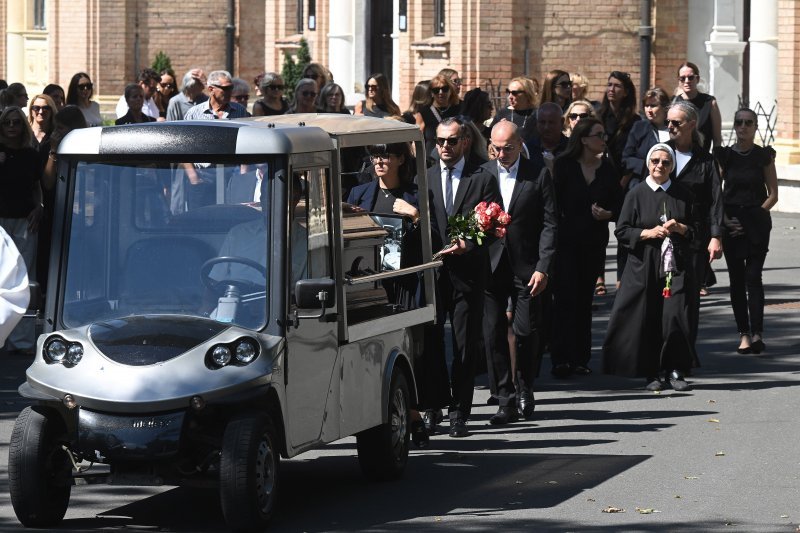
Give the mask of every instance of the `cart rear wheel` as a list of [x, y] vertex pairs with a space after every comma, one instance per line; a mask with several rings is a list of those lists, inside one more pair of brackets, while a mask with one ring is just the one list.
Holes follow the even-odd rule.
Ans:
[[69, 503], [72, 485], [71, 472], [71, 463], [65, 451], [61, 449], [60, 440], [67, 430], [59, 414], [45, 408], [35, 406], [25, 408], [17, 418], [12, 433], [9, 448], [8, 470], [10, 494], [13, 508], [18, 519], [26, 527], [48, 527], [56, 525], [63, 519]]
[[279, 453], [274, 429], [270, 418], [264, 415], [250, 415], [236, 418], [229, 422], [224, 433], [222, 452], [220, 459], [220, 494], [223, 513], [227, 524], [233, 531], [259, 531], [265, 529], [274, 510], [279, 486]]
[[409, 429], [410, 401], [409, 390], [406, 378], [402, 371], [396, 369], [393, 374], [390, 388], [388, 406], [388, 422], [357, 434], [357, 448], [359, 461], [363, 474], [370, 479], [377, 480], [389, 480], [401, 477], [408, 459], [410, 435]]

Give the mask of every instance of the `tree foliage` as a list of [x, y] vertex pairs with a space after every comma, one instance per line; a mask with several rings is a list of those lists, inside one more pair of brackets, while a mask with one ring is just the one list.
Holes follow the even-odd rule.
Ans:
[[295, 87], [297, 83], [301, 78], [302, 73], [306, 66], [312, 62], [307, 41], [303, 38], [300, 39], [300, 47], [295, 55], [285, 53], [284, 60], [281, 73], [286, 89], [284, 93], [290, 101], [293, 100]]
[[162, 51], [159, 51], [156, 55], [153, 61], [151, 68], [160, 74], [164, 70], [168, 70], [169, 72], [173, 72], [171, 61], [168, 55]]

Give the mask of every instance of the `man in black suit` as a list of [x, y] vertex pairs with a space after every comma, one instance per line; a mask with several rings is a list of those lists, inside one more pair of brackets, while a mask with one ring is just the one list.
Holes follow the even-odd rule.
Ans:
[[[516, 125], [507, 121], [501, 121], [492, 129], [491, 142], [497, 154], [497, 160], [482, 165], [498, 184], [504, 208], [511, 218], [505, 237], [492, 243], [489, 248], [491, 274], [487, 288], [483, 330], [488, 369], [492, 392], [498, 399], [499, 411], [489, 420], [497, 426], [518, 420], [520, 409], [527, 420], [534, 414], [534, 400], [532, 386], [540, 355], [537, 327], [540, 321], [538, 296], [546, 287], [555, 252], [557, 227], [555, 196], [551, 175], [542, 164], [521, 157], [522, 141]], [[516, 376], [512, 376], [508, 343], [506, 311], [509, 297], [512, 301], [513, 321], [517, 355]]]
[[237, 173], [233, 175], [228, 183], [226, 193], [226, 203], [231, 204], [236, 204], [256, 202], [260, 202], [261, 183], [266, 169], [266, 165], [257, 165], [255, 170], [241, 174]]
[[[444, 358], [444, 320], [449, 317], [452, 330], [453, 360], [451, 374], [451, 397], [449, 412], [451, 437], [464, 437], [468, 435], [466, 422], [470, 414], [473, 396], [475, 364], [480, 352], [485, 285], [488, 273], [487, 247], [462, 239], [450, 245], [443, 257], [444, 264], [439, 273], [437, 297], [437, 322], [430, 337], [435, 345], [428, 348], [434, 356]], [[465, 158], [467, 143], [465, 136], [465, 124], [461, 119], [453, 117], [443, 120], [436, 129], [436, 143], [440, 161], [428, 169], [427, 178], [430, 191], [431, 219], [435, 240], [445, 243], [450, 243], [448, 217], [454, 215], [471, 216], [476, 205], [481, 202], [500, 202], [500, 196], [496, 180], [487, 172]], [[431, 412], [426, 412], [426, 425], [432, 426], [435, 420], [430, 420]]]

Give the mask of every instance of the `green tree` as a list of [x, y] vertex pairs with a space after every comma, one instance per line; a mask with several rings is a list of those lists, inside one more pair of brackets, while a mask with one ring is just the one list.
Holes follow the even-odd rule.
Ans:
[[156, 55], [153, 61], [151, 68], [160, 73], [163, 70], [168, 70], [173, 73], [170, 57], [160, 50]]
[[285, 93], [291, 102], [293, 101], [294, 93], [294, 89], [297, 83], [301, 79], [301, 75], [304, 69], [312, 60], [310, 55], [307, 41], [301, 37], [300, 46], [296, 54], [296, 58], [289, 54], [285, 54], [281, 73], [286, 89]]

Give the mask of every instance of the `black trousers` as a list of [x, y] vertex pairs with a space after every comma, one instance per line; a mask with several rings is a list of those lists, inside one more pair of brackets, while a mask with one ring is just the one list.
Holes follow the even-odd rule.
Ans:
[[[538, 305], [539, 297], [531, 298], [527, 280], [521, 280], [514, 275], [505, 253], [492, 274], [486, 290], [485, 315], [483, 323], [483, 332], [491, 392], [498, 400], [500, 406], [516, 405], [517, 390], [532, 390], [535, 373], [539, 367], [541, 354], [538, 335], [539, 313]], [[516, 363], [516, 376], [512, 376], [507, 331], [508, 324], [506, 313], [509, 297], [512, 303], [512, 329], [516, 339], [517, 358]]]
[[755, 333], [759, 334], [763, 333], [764, 293], [762, 278], [762, 272], [766, 257], [766, 252], [752, 254], [746, 258], [740, 258], [726, 255], [726, 259], [730, 281], [730, 296], [737, 327], [740, 333]]

